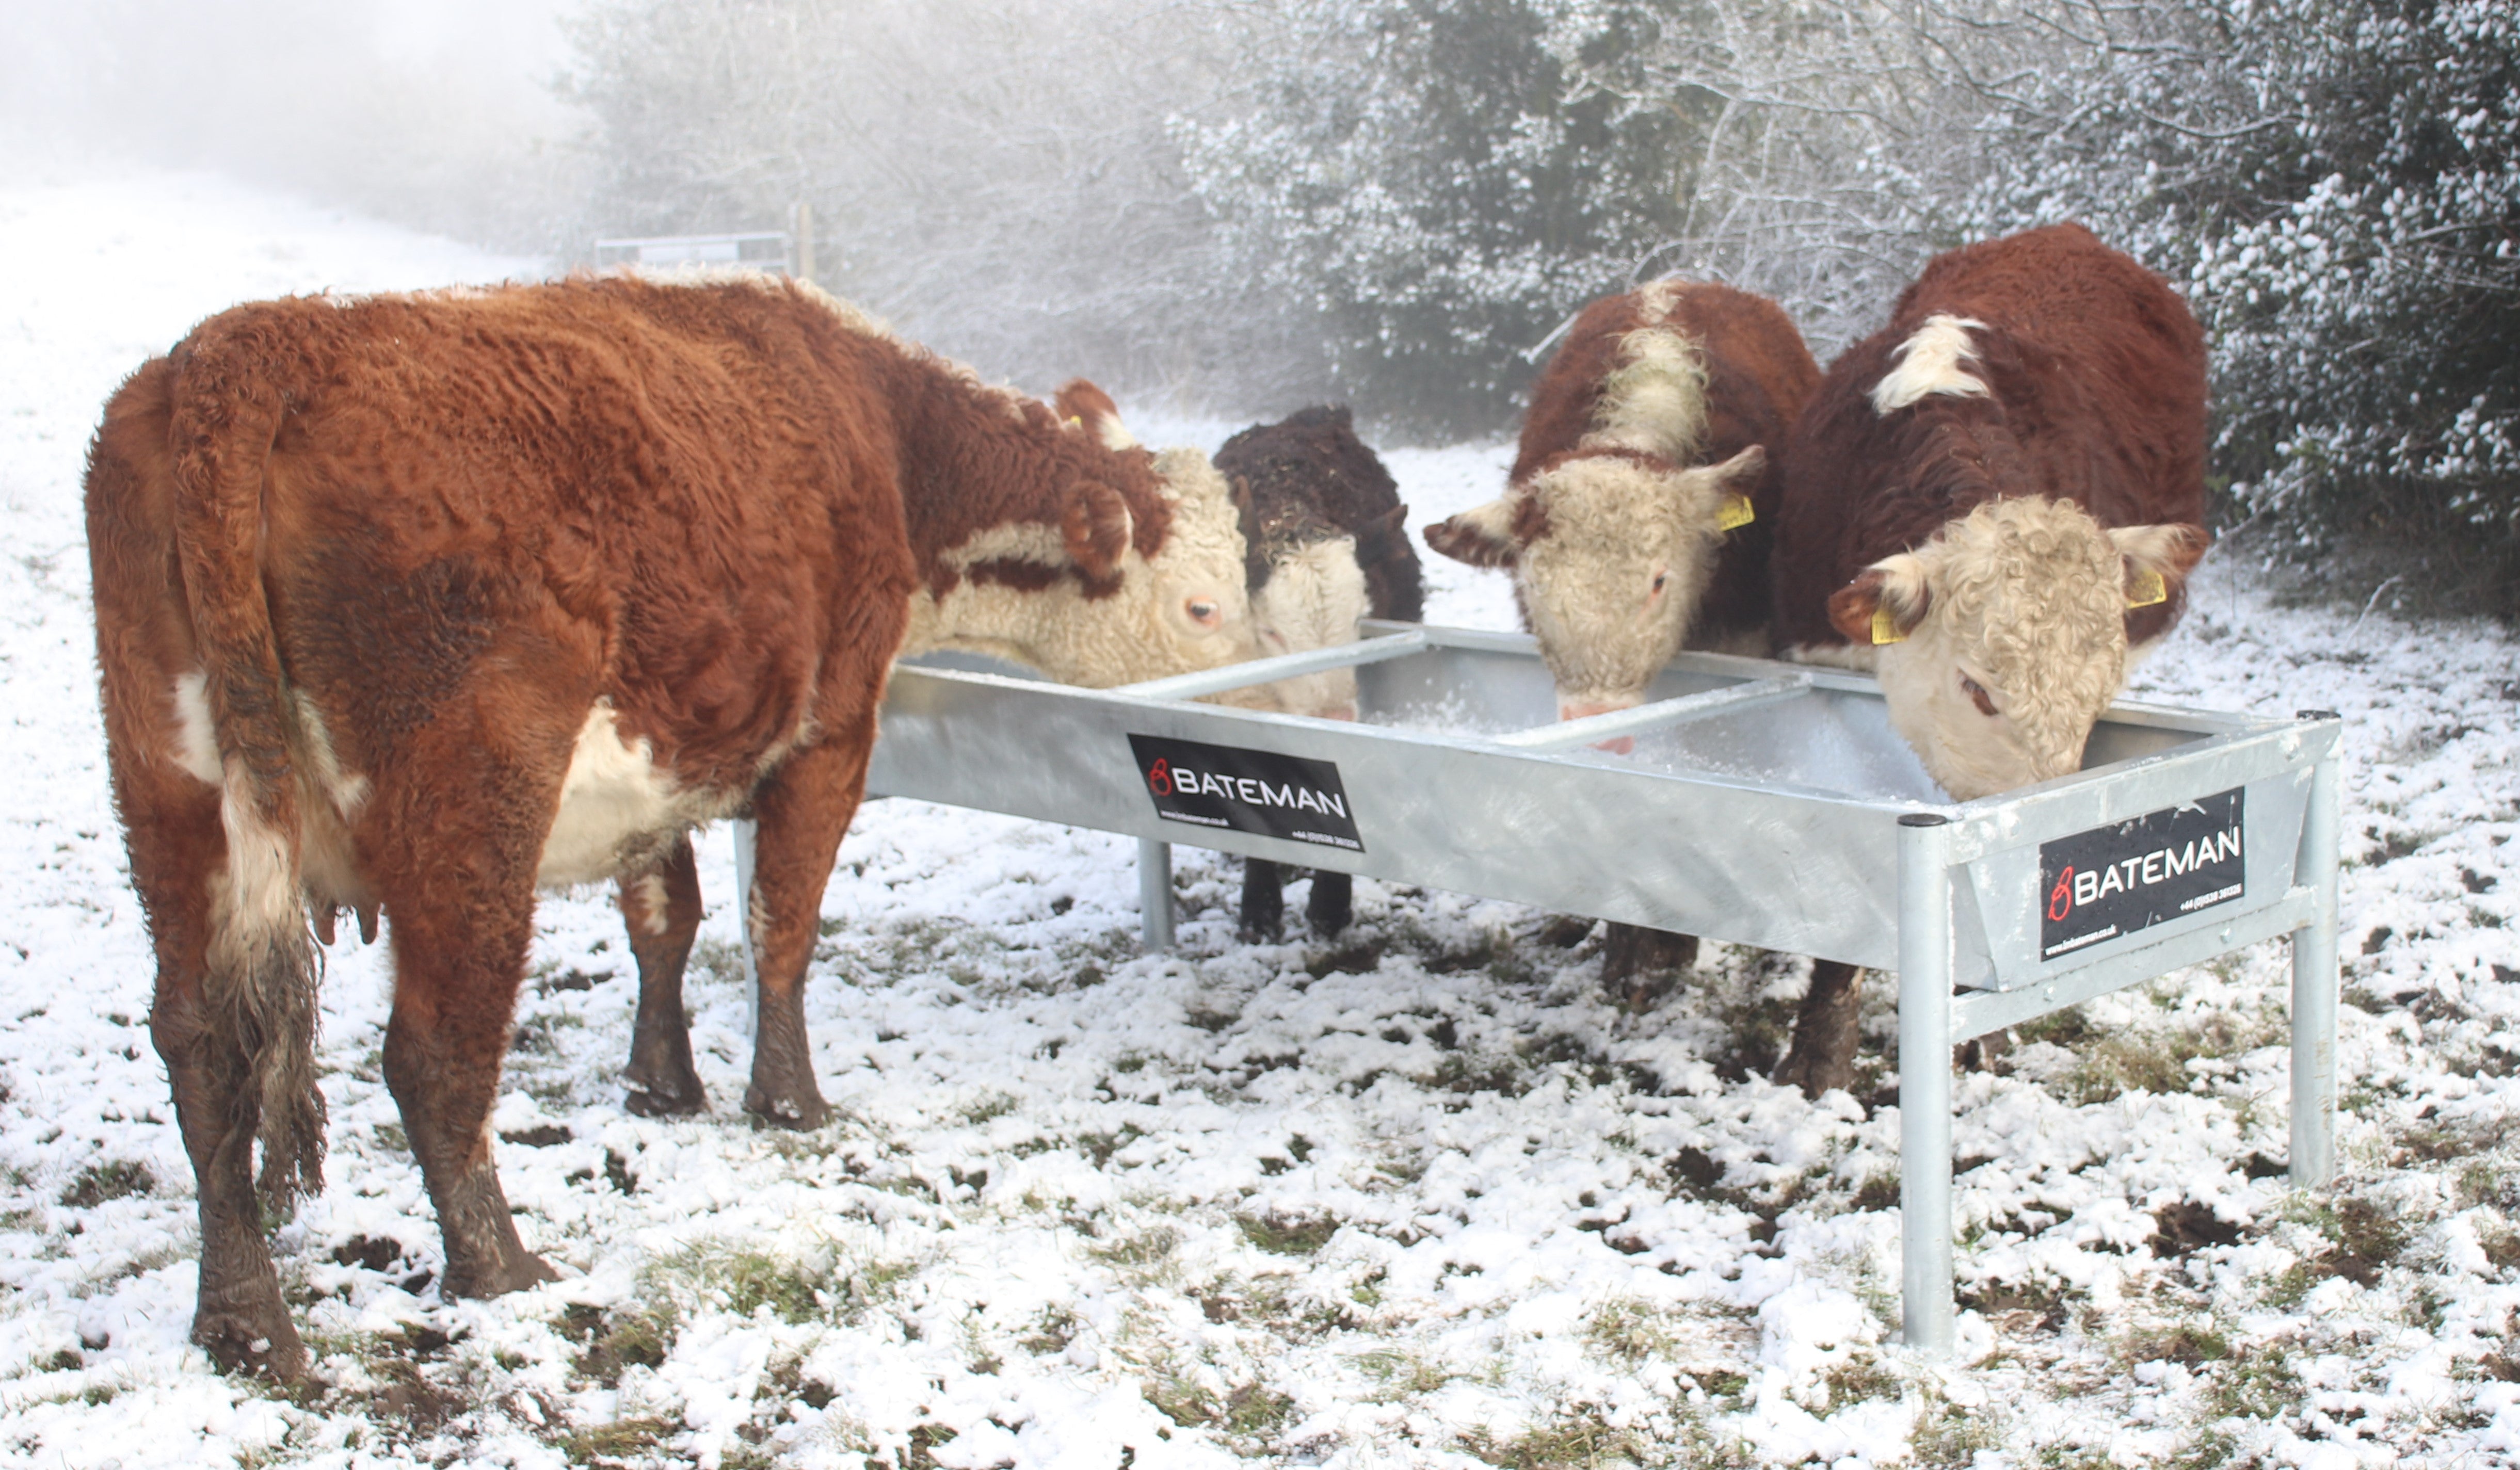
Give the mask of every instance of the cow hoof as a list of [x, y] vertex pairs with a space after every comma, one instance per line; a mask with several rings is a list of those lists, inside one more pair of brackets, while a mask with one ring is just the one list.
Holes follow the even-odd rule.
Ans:
[[758, 1125], [807, 1133], [820, 1128], [830, 1120], [831, 1108], [817, 1093], [773, 1097], [757, 1088], [747, 1090], [743, 1109], [756, 1120]]
[[560, 1279], [559, 1272], [541, 1256], [518, 1248], [506, 1260], [491, 1268], [462, 1270], [450, 1264], [441, 1285], [441, 1294], [446, 1298], [487, 1299]]
[[1352, 880], [1347, 874], [1317, 870], [1307, 906], [1307, 920], [1314, 934], [1326, 940], [1335, 938], [1353, 919], [1353, 897]]
[[303, 1343], [285, 1311], [275, 1303], [269, 1313], [233, 1312], [198, 1314], [191, 1339], [206, 1350], [222, 1373], [267, 1377], [279, 1383], [296, 1383], [304, 1378], [309, 1364]]
[[697, 1089], [688, 1093], [680, 1094], [660, 1090], [652, 1091], [633, 1086], [625, 1093], [625, 1107], [634, 1115], [651, 1118], [703, 1115], [707, 1108], [705, 1092]]
[[1851, 1089], [1854, 1081], [1852, 1057], [1834, 1057], [1817, 1054], [1797, 1047], [1788, 1053], [1772, 1074], [1771, 1080], [1778, 1085], [1798, 1088], [1807, 1098], [1816, 1100], [1833, 1089]]

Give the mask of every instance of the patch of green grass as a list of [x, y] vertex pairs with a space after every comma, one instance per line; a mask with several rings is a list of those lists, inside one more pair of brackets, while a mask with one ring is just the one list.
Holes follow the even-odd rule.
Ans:
[[742, 1251], [716, 1264], [713, 1272], [726, 1294], [729, 1311], [749, 1318], [765, 1307], [787, 1323], [801, 1324], [821, 1315], [831, 1281], [830, 1270], [782, 1260], [758, 1251]]
[[1969, 1470], [1980, 1451], [2000, 1448], [2002, 1440], [2000, 1424], [1990, 1407], [1964, 1408], [1937, 1399], [1928, 1403], [1918, 1417], [1910, 1442], [1914, 1463], [1921, 1470]]
[[2302, 1403], [2302, 1383], [2291, 1354], [2281, 1343], [2254, 1350], [2237, 1350], [2211, 1374], [2202, 1399], [2205, 1416], [2212, 1419], [2229, 1417], [2273, 1420]]
[[90, 1165], [81, 1171], [60, 1197], [60, 1203], [68, 1208], [91, 1209], [109, 1201], [150, 1192], [157, 1186], [154, 1176], [146, 1164], [125, 1160], [111, 1160]]
[[563, 1337], [582, 1345], [572, 1359], [577, 1375], [608, 1387], [616, 1387], [623, 1372], [631, 1366], [662, 1367], [680, 1323], [672, 1304], [659, 1301], [617, 1313], [582, 1304], [567, 1307], [558, 1326]]
[[1631, 1364], [1673, 1356], [1678, 1345], [1660, 1313], [1641, 1299], [1621, 1298], [1601, 1306], [1585, 1324], [1585, 1339], [1604, 1352]]
[[608, 1470], [643, 1462], [678, 1426], [672, 1421], [656, 1416], [641, 1416], [586, 1428], [570, 1434], [564, 1448], [571, 1464]]
[[2194, 1323], [2182, 1323], [2170, 1326], [2139, 1328], [2126, 1334], [2116, 1345], [2117, 1356], [2127, 1366], [2148, 1361], [2169, 1361], [2192, 1368], [2230, 1358], [2232, 1350], [2228, 1336], [2212, 1325]]
[[2060, 1081], [2065, 1094], [2078, 1105], [2102, 1104], [2132, 1091], [2163, 1094], [2188, 1091], [2192, 1079], [2185, 1066], [2191, 1059], [2231, 1057], [2272, 1044], [2286, 1036], [2284, 1018], [2267, 1013], [2246, 1016], [2220, 1011], [2187, 1026], [2153, 1031], [2126, 1030], [2095, 1037], [2078, 1038], [2076, 1066]]
[[1245, 1239], [1263, 1251], [1286, 1256], [1308, 1256], [1318, 1253], [1335, 1234], [1342, 1223], [1333, 1217], [1238, 1217], [1237, 1222]]
[[1013, 1113], [1019, 1104], [1019, 1099], [1010, 1093], [990, 1093], [957, 1110], [958, 1114], [965, 1122], [976, 1126]]
[[1083, 1326], [1082, 1321], [1067, 1307], [1055, 1305], [1044, 1309], [1034, 1318], [1027, 1332], [1016, 1339], [1017, 1346], [1038, 1357], [1064, 1353]]
[[1383, 1388], [1369, 1397], [1374, 1401], [1388, 1403], [1432, 1394], [1462, 1374], [1438, 1362], [1397, 1349], [1379, 1349], [1357, 1355], [1353, 1360], [1359, 1369], [1381, 1384]]
[[1508, 1439], [1484, 1429], [1471, 1429], [1457, 1436], [1457, 1443], [1465, 1453], [1502, 1470], [1591, 1470], [1595, 1467], [1627, 1467], [1642, 1461], [1651, 1447], [1632, 1432], [1607, 1428], [1599, 1413], [1577, 1409]]
[[1169, 1225], [1158, 1225], [1115, 1238], [1110, 1242], [1088, 1247], [1088, 1253], [1100, 1260], [1118, 1267], [1144, 1269], [1170, 1259], [1180, 1245], [1183, 1238], [1179, 1230]]
[[1870, 1400], [1899, 1398], [1906, 1390], [1903, 1381], [1876, 1358], [1855, 1358], [1830, 1369], [1822, 1380], [1828, 1391], [1828, 1407], [1834, 1408]]

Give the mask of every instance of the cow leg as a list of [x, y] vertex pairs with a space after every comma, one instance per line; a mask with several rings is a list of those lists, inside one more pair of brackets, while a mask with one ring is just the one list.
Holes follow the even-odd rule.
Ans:
[[1613, 922], [1606, 925], [1604, 937], [1603, 986], [1624, 1009], [1632, 1014], [1647, 1011], [1694, 965], [1698, 947], [1698, 938], [1634, 925]]
[[298, 1379], [306, 1368], [306, 1354], [282, 1298], [251, 1178], [260, 1108], [248, 1055], [233, 1032], [213, 1025], [205, 1003], [210, 874], [226, 863], [217, 794], [196, 782], [188, 793], [169, 789], [176, 782], [116, 780], [116, 791], [128, 824], [134, 881], [142, 896], [158, 958], [158, 976], [150, 1020], [153, 1042], [167, 1069], [179, 1130], [195, 1174], [201, 1235], [197, 1308], [191, 1335], [225, 1371], [263, 1371], [283, 1381]]
[[1245, 876], [1241, 901], [1238, 938], [1245, 943], [1275, 942], [1282, 937], [1283, 924], [1282, 870], [1275, 862], [1253, 858], [1245, 860]]
[[745, 1110], [773, 1126], [808, 1130], [827, 1122], [830, 1111], [816, 1084], [802, 1007], [805, 977], [819, 934], [820, 903], [841, 840], [862, 796], [876, 729], [872, 710], [852, 729], [834, 732], [822, 742], [792, 755], [755, 794], [754, 813], [758, 825], [749, 914], [757, 975], [757, 1026], [752, 1075], [743, 1103]]
[[1851, 1088], [1854, 1080], [1854, 1056], [1858, 1047], [1862, 969], [1839, 961], [1815, 960], [1809, 989], [1800, 1008], [1789, 1051], [1773, 1074], [1774, 1082], [1799, 1087], [1806, 1096], [1816, 1099], [1831, 1089]]
[[683, 988], [688, 958], [703, 912], [691, 836], [680, 837], [658, 870], [619, 882], [618, 899], [639, 969], [640, 989], [634, 1039], [625, 1077], [630, 1086], [625, 1104], [633, 1114], [650, 1117], [699, 1114], [707, 1108], [706, 1094], [694, 1066]]
[[1353, 918], [1353, 875], [1342, 871], [1316, 869], [1307, 908], [1308, 921], [1314, 933], [1324, 939], [1335, 937]]
[[[462, 763], [422, 763], [447, 780], [436, 802], [392, 800], [390, 806], [428, 813], [389, 869], [396, 878], [383, 894], [396, 968], [395, 994], [384, 1044], [383, 1073], [438, 1216], [447, 1263], [441, 1290], [446, 1297], [491, 1297], [557, 1277], [547, 1263], [522, 1247], [496, 1173], [489, 1123], [531, 942], [537, 850], [529, 851], [507, 813], [544, 809], [543, 799], [493, 774], [476, 786], [465, 780]], [[446, 790], [466, 792], [471, 800], [447, 802]]]

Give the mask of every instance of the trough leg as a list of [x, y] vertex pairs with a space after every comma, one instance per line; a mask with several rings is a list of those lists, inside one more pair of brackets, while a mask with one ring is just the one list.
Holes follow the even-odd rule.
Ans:
[[1903, 1340], [1909, 1345], [1937, 1355], [1950, 1352], [1955, 1338], [1954, 1259], [1952, 1225], [1952, 931], [1947, 819], [1931, 812], [1903, 815], [1899, 828], [1901, 1193], [1903, 1224]]
[[[2337, 1086], [2335, 1047], [2340, 976], [2337, 932], [2337, 853], [2340, 819], [2339, 756], [2333, 751], [2316, 765], [2296, 861], [2298, 879], [2317, 894], [2316, 917], [2291, 936], [2292, 958], [2290, 1180], [2298, 1187], [2318, 1187], [2332, 1180], [2335, 1166], [2334, 1131]], [[2304, 718], [2333, 718], [2324, 712], [2306, 712]]]
[[685, 833], [655, 872], [620, 880], [617, 896], [640, 975], [638, 1009], [630, 1059], [625, 1072], [628, 1110], [642, 1116], [693, 1115], [706, 1111], [706, 1095], [694, 1065], [684, 995], [687, 962], [703, 911], [691, 835]]
[[1150, 839], [1139, 839], [1139, 871], [1144, 948], [1150, 954], [1169, 951], [1174, 945], [1174, 908], [1170, 844]]

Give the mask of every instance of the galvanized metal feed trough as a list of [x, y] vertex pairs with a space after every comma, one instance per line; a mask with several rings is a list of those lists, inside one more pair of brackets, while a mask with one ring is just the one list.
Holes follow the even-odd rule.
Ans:
[[[1355, 645], [1102, 691], [934, 665], [898, 667], [884, 708], [869, 789], [1139, 836], [1148, 944], [1170, 942], [1169, 842], [1360, 873], [1885, 969], [1900, 975], [1905, 1340], [1934, 1351], [1953, 1343], [1951, 1047], [2254, 942], [2290, 934], [2294, 966], [2290, 1173], [2302, 1184], [2323, 1183], [2333, 1168], [2338, 720], [2318, 713], [2281, 722], [2120, 703], [2093, 732], [2081, 774], [1977, 802], [1948, 803], [1889, 723], [1877, 685], [1858, 674], [1716, 655], [1683, 654], [1638, 709], [1558, 724], [1550, 678], [1528, 637], [1378, 622]], [[1194, 696], [1342, 664], [1358, 668], [1362, 721], [1352, 724], [1199, 705]], [[1631, 755], [1595, 748], [1617, 735], [1635, 737]]]

